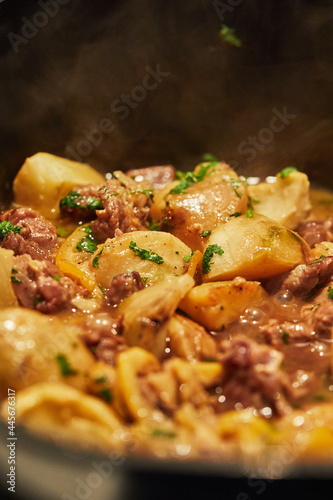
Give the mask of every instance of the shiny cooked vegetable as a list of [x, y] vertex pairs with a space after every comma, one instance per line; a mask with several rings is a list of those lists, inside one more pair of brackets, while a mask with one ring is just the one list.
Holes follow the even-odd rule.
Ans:
[[209, 157], [190, 172], [178, 172], [170, 165], [124, 172], [116, 171], [104, 177], [89, 166], [41, 153], [26, 160], [14, 182], [14, 204], [0, 215], [0, 275], [2, 286], [0, 301], [0, 379], [3, 419], [8, 418], [8, 388], [15, 393], [17, 423], [44, 436], [111, 453], [173, 459], [237, 460], [256, 463], [266, 474], [274, 476], [274, 467], [285, 447], [294, 450], [294, 462], [332, 460], [333, 454], [333, 197], [329, 192], [311, 190], [306, 175], [289, 166], [267, 181], [241, 178], [229, 165]]

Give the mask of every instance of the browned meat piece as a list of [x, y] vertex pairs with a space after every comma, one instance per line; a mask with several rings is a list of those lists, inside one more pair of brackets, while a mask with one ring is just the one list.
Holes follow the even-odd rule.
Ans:
[[100, 185], [93, 184], [89, 184], [84, 186], [75, 186], [60, 202], [60, 209], [62, 217], [66, 217], [68, 216], [77, 221], [84, 221], [91, 220], [96, 217], [96, 209], [102, 209], [103, 207], [99, 195], [99, 191]]
[[222, 348], [224, 351], [222, 358], [222, 365], [224, 368], [224, 379], [222, 383], [223, 394], [225, 401], [220, 404], [220, 410], [234, 409], [237, 404], [241, 407], [246, 407], [253, 406], [260, 410], [266, 407], [270, 408], [274, 414], [282, 415], [289, 406], [286, 400], [286, 396], [288, 384], [288, 378], [281, 368], [281, 364], [283, 359], [283, 354], [265, 345], [258, 344], [254, 341], [247, 339], [236, 339], [229, 342], [222, 342]]
[[11, 231], [3, 240], [2, 247], [13, 250], [16, 255], [28, 254], [34, 259], [42, 260], [51, 258], [52, 251], [55, 249], [58, 243], [56, 227], [49, 221], [44, 219], [37, 211], [24, 207], [18, 207], [1, 214], [1, 221], [8, 221], [15, 226], [21, 227], [19, 233], [15, 234]]
[[303, 237], [310, 247], [313, 247], [317, 244], [324, 241], [333, 241], [333, 217], [331, 217], [325, 221], [309, 221], [301, 224], [297, 229], [298, 234]]
[[164, 188], [168, 184], [176, 179], [176, 172], [175, 168], [171, 165], [163, 165], [159, 166], [155, 166], [137, 169], [129, 170], [126, 174], [131, 177], [138, 182], [145, 180], [149, 181], [153, 188], [159, 190]]
[[300, 322], [296, 323], [289, 321], [284, 321], [280, 322], [276, 319], [270, 319], [267, 324], [260, 327], [260, 330], [269, 344], [280, 349], [285, 345], [288, 345], [294, 343], [302, 343], [314, 340], [315, 333], [309, 324], [305, 322]]
[[85, 332], [82, 338], [85, 343], [94, 353], [97, 359], [111, 365], [115, 365], [117, 353], [127, 349], [123, 337], [121, 336], [122, 328], [122, 323], [121, 319], [112, 317], [108, 312], [101, 312], [85, 320], [82, 326]]
[[127, 297], [131, 295], [135, 292], [143, 289], [144, 285], [141, 279], [140, 274], [136, 271], [129, 273], [119, 274], [112, 279], [111, 285], [107, 293], [110, 305], [118, 305], [123, 300]]
[[96, 238], [101, 242], [108, 238], [112, 238], [121, 234], [133, 231], [147, 229], [151, 203], [150, 195], [143, 193], [141, 189], [129, 191], [119, 181], [115, 179], [106, 181], [106, 185], [99, 189], [99, 193], [104, 209], [96, 211], [97, 219], [91, 223], [91, 228]]
[[13, 257], [13, 266], [12, 283], [14, 291], [21, 305], [48, 314], [53, 314], [58, 312], [71, 306], [71, 299], [78, 293], [85, 293], [84, 289], [80, 287], [69, 278], [62, 275], [62, 273], [56, 265], [47, 260], [33, 260], [29, 254]]
[[301, 314], [302, 318], [310, 325], [312, 330], [316, 333], [318, 337], [332, 339], [333, 319], [333, 300], [325, 300], [321, 303], [315, 304], [310, 304], [303, 307]]
[[317, 288], [323, 285], [329, 281], [333, 274], [333, 257], [323, 257], [316, 260], [307, 265], [305, 263], [298, 266], [291, 271], [282, 275], [278, 278], [275, 277], [265, 281], [265, 288], [270, 292], [285, 291], [287, 290], [296, 296], [301, 296], [305, 297], [310, 295]]

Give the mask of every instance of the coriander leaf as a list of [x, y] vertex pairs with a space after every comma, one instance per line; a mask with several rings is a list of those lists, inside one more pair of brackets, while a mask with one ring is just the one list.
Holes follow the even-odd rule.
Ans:
[[11, 281], [14, 283], [22, 283], [22, 281], [15, 276], [11, 276]]
[[77, 373], [77, 371], [72, 369], [68, 361], [66, 356], [63, 354], [58, 354], [55, 358], [59, 365], [62, 376], [67, 377], [65, 376], [73, 375]]
[[328, 295], [329, 299], [333, 300], [333, 288], [330, 286], [329, 285], [327, 292], [328, 290]]
[[192, 255], [193, 257], [194, 252], [192, 250], [191, 253], [192, 254], [186, 255], [183, 257], [184, 262], [188, 263], [191, 259]]
[[89, 196], [87, 199], [87, 208], [90, 210], [103, 210], [104, 207], [100, 198], [92, 197], [94, 196]]
[[60, 208], [64, 206], [65, 206], [69, 208], [77, 208], [84, 209], [84, 206], [79, 203], [79, 200], [82, 200], [82, 196], [78, 193], [72, 190], [71, 190], [65, 197], [61, 199], [59, 204]]
[[235, 31], [235, 30], [229, 27], [224, 24], [222, 24], [222, 26], [220, 30], [220, 36], [223, 42], [224, 42], [236, 47], [241, 47], [242, 43], [240, 39], [236, 36]]
[[185, 193], [186, 189], [191, 186], [194, 182], [192, 180], [188, 179], [182, 179], [179, 184], [172, 189], [170, 191], [171, 194], [180, 194]]
[[211, 234], [211, 231], [210, 230], [206, 230], [202, 232], [201, 235], [202, 238], [205, 238]]
[[253, 211], [252, 209], [248, 209], [246, 212], [247, 217], [249, 218], [253, 218], [254, 216]]
[[109, 388], [104, 388], [100, 390], [100, 394], [102, 398], [103, 399], [108, 403], [110, 403], [112, 400], [112, 396], [111, 392]]
[[93, 260], [92, 265], [94, 268], [99, 269], [99, 259], [101, 255], [104, 248], [104, 246], [103, 246], [99, 253], [95, 256]]
[[292, 166], [288, 166], [290, 167], [285, 167], [278, 175], [283, 179], [289, 175], [294, 172], [298, 172], [297, 168], [296, 168]]
[[152, 231], [158, 231], [159, 229], [159, 223], [156, 222], [152, 222], [149, 226], [149, 230]]
[[202, 270], [204, 274], [205, 274], [209, 273], [211, 269], [210, 265], [213, 264], [211, 260], [214, 254], [223, 255], [224, 251], [219, 245], [215, 244], [208, 246], [205, 251], [202, 260]]
[[140, 194], [144, 194], [148, 196], [153, 200], [154, 196], [153, 189], [135, 189], [137, 190], [133, 190], [128, 194], [134, 194], [138, 193]]
[[18, 226], [14, 226], [11, 222], [3, 220], [0, 224], [0, 241], [4, 239], [9, 233], [18, 234], [22, 228], [23, 227]]
[[61, 277], [61, 275], [56, 275], [52, 277], [54, 278], [53, 279], [57, 281], [59, 281]]
[[91, 253], [94, 253], [97, 248], [97, 243], [95, 239], [90, 225], [86, 225], [83, 229], [87, 234], [88, 235], [84, 236], [76, 246], [76, 250], [81, 252], [84, 251]]
[[289, 342], [289, 335], [290, 337], [289, 333], [288, 333], [284, 331], [282, 333], [281, 331], [281, 336], [284, 343], [285, 344], [287, 345]]
[[150, 250], [142, 249], [137, 247], [137, 244], [133, 241], [131, 241], [129, 247], [135, 254], [143, 260], [154, 262], [158, 264], [162, 264], [164, 262], [163, 258], [154, 252]]
[[185, 193], [186, 189], [195, 183], [200, 182], [204, 179], [207, 174], [209, 169], [213, 167], [219, 163], [218, 161], [212, 161], [214, 162], [204, 163], [200, 164], [200, 168], [197, 173], [191, 172], [183, 173], [185, 172], [177, 171], [177, 176], [180, 182], [175, 188], [171, 189], [170, 194], [178, 194]]
[[236, 212], [230, 215], [228, 216], [231, 217], [238, 217], [242, 215], [240, 212]]

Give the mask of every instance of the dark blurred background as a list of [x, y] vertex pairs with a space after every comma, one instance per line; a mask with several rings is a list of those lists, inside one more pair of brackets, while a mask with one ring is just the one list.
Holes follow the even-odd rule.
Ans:
[[[313, 178], [326, 183], [331, 169], [333, 154], [333, 0], [205, 0], [178, 1], [158, 0], [37, 0], [1, 0], [0, 5], [0, 89], [1, 101], [0, 132], [1, 166], [7, 173], [2, 175], [2, 184], [13, 175], [27, 156], [44, 151], [87, 162], [103, 171], [172, 162], [178, 168], [192, 168], [207, 151], [231, 163], [240, 173], [265, 175], [291, 164], [312, 174]], [[234, 29], [242, 47], [225, 42], [219, 34], [222, 23]]]

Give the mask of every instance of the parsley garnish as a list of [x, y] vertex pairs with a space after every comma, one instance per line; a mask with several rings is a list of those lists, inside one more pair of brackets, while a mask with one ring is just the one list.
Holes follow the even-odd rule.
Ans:
[[210, 230], [206, 230], [202, 232], [201, 235], [202, 238], [205, 238], [211, 234], [211, 231]]
[[202, 260], [202, 270], [204, 274], [205, 274], [209, 273], [211, 269], [210, 265], [214, 263], [211, 260], [214, 254], [223, 255], [224, 251], [219, 245], [215, 244], [208, 246], [205, 251]]
[[106, 294], [106, 291], [99, 283], [98, 286], [104, 295]]
[[92, 265], [94, 268], [99, 269], [99, 259], [105, 246], [103, 246], [99, 253], [95, 256], [93, 260]]
[[159, 223], [155, 222], [151, 222], [149, 226], [149, 230], [152, 231], [158, 231], [159, 229]]
[[247, 217], [249, 218], [253, 218], [254, 215], [252, 209], [248, 209], [246, 212]]
[[87, 226], [83, 228], [87, 235], [82, 238], [80, 242], [76, 245], [76, 250], [80, 251], [85, 251], [91, 253], [95, 252], [97, 248], [97, 243], [93, 235], [93, 233], [89, 224], [88, 226]]
[[34, 305], [36, 306], [42, 302], [43, 302], [43, 301], [42, 297], [38, 296], [37, 296], [34, 301]]
[[221, 38], [224, 42], [236, 47], [241, 47], [242, 43], [240, 39], [236, 36], [235, 31], [235, 30], [229, 27], [224, 24], [222, 24], [222, 26], [220, 30], [220, 36]]
[[90, 210], [103, 210], [104, 207], [100, 198], [92, 197], [94, 196], [89, 196], [87, 199], [87, 208]]
[[22, 281], [15, 276], [11, 276], [11, 281], [15, 283], [22, 283]]
[[61, 275], [56, 275], [52, 277], [54, 278], [53, 279], [57, 281], [59, 281], [61, 277]]
[[136, 243], [133, 241], [131, 241], [129, 247], [135, 254], [143, 260], [151, 261], [157, 263], [157, 264], [161, 264], [164, 262], [163, 258], [154, 252], [149, 250], [138, 248]]
[[148, 277], [141, 277], [141, 280], [144, 285], [147, 283], [148, 279]]
[[191, 251], [191, 254], [187, 255], [186, 254], [183, 258], [184, 262], [188, 263], [191, 260], [191, 256], [192, 257], [194, 253], [192, 249]]
[[189, 172], [185, 173], [177, 170], [177, 176], [180, 182], [175, 188], [171, 189], [170, 194], [178, 194], [185, 193], [186, 189], [195, 183], [200, 182], [204, 179], [207, 174], [208, 170], [213, 167], [219, 163], [218, 161], [214, 161], [206, 164], [204, 163], [200, 164], [200, 169], [197, 173]]
[[112, 396], [111, 392], [109, 388], [104, 388], [100, 390], [100, 394], [102, 398], [103, 399], [108, 403], [110, 403], [112, 400]]
[[158, 429], [156, 428], [151, 431], [151, 436], [154, 437], [161, 437], [171, 439], [176, 437], [176, 433], [173, 431]]
[[98, 377], [95, 379], [95, 383], [103, 383], [107, 381], [107, 377], [105, 376], [101, 376], [99, 377]]
[[62, 226], [58, 226], [57, 229], [57, 236], [59, 237], [66, 238], [71, 233], [66, 228]]
[[144, 194], [148, 196], [153, 200], [154, 196], [153, 191], [152, 189], [135, 189], [137, 190], [133, 190], [128, 194], [134, 194], [138, 193], [140, 194]]
[[328, 290], [328, 295], [329, 299], [333, 300], [333, 288], [330, 286], [329, 285], [327, 292]]
[[202, 160], [205, 162], [216, 162], [218, 161], [217, 156], [216, 158], [213, 154], [209, 153], [206, 153], [202, 155]]
[[289, 338], [290, 334], [284, 331], [281, 331], [281, 336], [283, 343], [287, 345], [289, 342]]
[[238, 217], [242, 215], [240, 212], [236, 212], [230, 215], [228, 216], [231, 217]]
[[0, 241], [4, 239], [8, 234], [12, 232], [12, 233], [17, 234], [19, 233], [22, 227], [18, 226], [14, 226], [11, 222], [7, 221], [2, 221], [0, 224]]
[[55, 358], [59, 365], [62, 376], [67, 377], [65, 376], [73, 375], [77, 373], [77, 371], [72, 369], [68, 361], [66, 356], [63, 354], [58, 354]]
[[288, 176], [292, 173], [294, 172], [298, 172], [297, 168], [296, 168], [292, 166], [288, 166], [290, 167], [285, 167], [278, 175], [283, 179]]
[[66, 206], [69, 208], [77, 208], [84, 209], [84, 208], [78, 201], [78, 200], [82, 200], [82, 196], [78, 193], [72, 190], [70, 190], [66, 196], [60, 200], [59, 206], [61, 207]]

